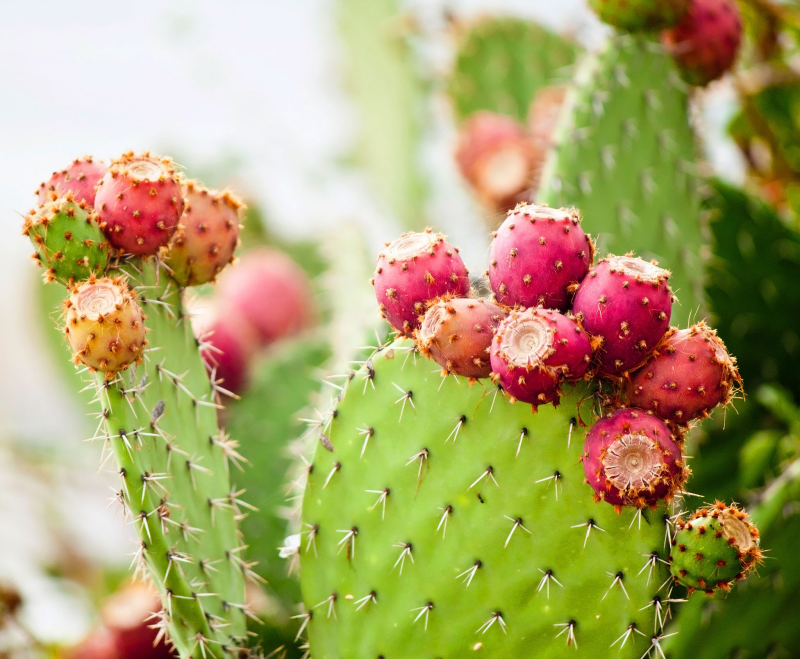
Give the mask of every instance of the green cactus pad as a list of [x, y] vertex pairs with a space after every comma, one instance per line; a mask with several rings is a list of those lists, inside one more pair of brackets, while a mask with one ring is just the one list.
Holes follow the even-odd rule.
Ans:
[[635, 31], [660, 30], [674, 26], [687, 11], [691, 0], [589, 0], [590, 6], [597, 14], [601, 20], [622, 30]]
[[[618, 514], [612, 506], [594, 502], [580, 460], [585, 431], [576, 420], [584, 389], [569, 392], [558, 408], [546, 405], [533, 415], [530, 406], [512, 404], [487, 380], [470, 383], [450, 377], [443, 381], [435, 364], [417, 355], [411, 342], [400, 341], [376, 353], [350, 381], [340, 401], [327, 417], [309, 475], [304, 501], [301, 544], [302, 588], [311, 653], [315, 659], [356, 659], [484, 656], [589, 657], [615, 656], [639, 658], [649, 647], [664, 605], [654, 599], [665, 578], [665, 509], [645, 510], [640, 519], [631, 508]], [[580, 407], [583, 420], [591, 423], [590, 398]]]
[[673, 306], [673, 324], [684, 325], [702, 304], [700, 202], [696, 169], [697, 153], [688, 113], [688, 96], [671, 59], [656, 42], [626, 35], [612, 38], [599, 54], [586, 57], [566, 98], [555, 136], [556, 144], [546, 164], [536, 202], [557, 206], [578, 207], [598, 241], [598, 253], [623, 254], [631, 250], [645, 259], [656, 259], [673, 273], [670, 283], [681, 304]]
[[736, 578], [740, 578], [760, 560], [758, 532], [741, 511], [719, 504], [713, 508], [698, 510], [687, 522], [679, 521], [679, 527], [673, 539], [670, 557], [670, 570], [677, 582], [693, 590], [703, 590], [710, 593], [717, 589], [728, 590]]
[[56, 280], [66, 284], [86, 279], [91, 275], [100, 275], [104, 273], [109, 264], [109, 246], [93, 212], [87, 206], [62, 197], [54, 201], [49, 202], [27, 217], [22, 232], [29, 237], [36, 250], [35, 258], [45, 269], [44, 280], [51, 281]]
[[232, 485], [229, 462], [239, 458], [226, 435], [218, 430], [214, 394], [182, 304], [180, 288], [150, 261], [137, 260], [125, 266], [146, 317], [149, 345], [143, 365], [120, 374], [111, 383], [97, 377], [97, 398], [102, 407], [98, 438], [113, 451], [122, 482], [117, 498], [124, 502], [140, 542], [134, 561], [137, 570], [149, 575], [163, 597], [164, 624], [182, 659], [234, 656], [246, 633], [245, 576], [250, 568], [243, 554], [245, 548], [237, 530], [238, 515], [242, 512], [241, 493]]
[[486, 110], [515, 117], [524, 123], [530, 104], [536, 92], [543, 87], [567, 82], [578, 51], [578, 46], [564, 38], [531, 21], [515, 18], [492, 18], [477, 22], [463, 33], [458, 44], [455, 66], [448, 86], [458, 120], [462, 121], [479, 110]]

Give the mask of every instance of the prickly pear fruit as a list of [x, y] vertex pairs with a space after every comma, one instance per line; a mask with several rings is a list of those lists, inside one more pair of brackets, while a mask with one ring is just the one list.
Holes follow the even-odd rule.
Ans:
[[250, 364], [258, 349], [259, 340], [255, 331], [249, 323], [238, 314], [226, 309], [198, 333], [203, 345], [202, 355], [214, 381], [226, 390], [236, 394], [242, 393], [246, 388], [250, 379]]
[[691, 515], [688, 521], [678, 520], [678, 528], [673, 538], [670, 556], [670, 569], [675, 581], [692, 590], [702, 590], [710, 594], [719, 589], [728, 591], [735, 580], [743, 579], [762, 559], [762, 553], [759, 547], [759, 534], [757, 528], [748, 520], [748, 516], [734, 504], [727, 506], [720, 501], [710, 508], [701, 508]]
[[249, 251], [235, 267], [229, 268], [219, 282], [218, 297], [226, 308], [234, 312], [252, 326], [263, 345], [285, 338], [307, 327], [311, 322], [314, 315], [312, 287], [307, 275], [289, 256], [271, 248], [260, 248]]
[[511, 212], [495, 234], [492, 242], [490, 267], [488, 272], [491, 286], [499, 303], [509, 306], [533, 307], [537, 305], [564, 311], [568, 308], [572, 297], [570, 289], [581, 282], [591, 266], [594, 254], [591, 238], [581, 229], [579, 213], [573, 209], [553, 209], [545, 206], [519, 205]]
[[512, 117], [487, 111], [480, 111], [468, 119], [461, 128], [456, 151], [456, 161], [463, 177], [468, 181], [479, 200], [490, 208], [505, 211], [524, 199], [530, 187], [537, 158], [531, 139], [522, 124]]
[[590, 6], [598, 15], [601, 20], [622, 30], [633, 31], [659, 30], [670, 27], [676, 24], [686, 12], [689, 7], [690, 0], [589, 0]]
[[456, 248], [448, 244], [442, 235], [428, 229], [423, 232], [409, 232], [387, 245], [379, 257], [372, 282], [382, 315], [397, 332], [409, 336], [419, 327], [429, 301], [448, 294], [458, 297], [467, 296], [470, 287], [468, 272]]
[[682, 424], [699, 417], [706, 417], [712, 409], [721, 404], [725, 405], [730, 401], [735, 383], [742, 384], [736, 365], [736, 360], [729, 355], [724, 344], [715, 331], [703, 321], [687, 329], [667, 331], [650, 360], [640, 369], [632, 374], [626, 385], [627, 400], [630, 405], [651, 411], [660, 418]]
[[742, 38], [742, 21], [736, 0], [692, 0], [689, 9], [677, 26], [663, 33], [662, 40], [665, 46], [672, 54], [682, 76], [689, 84], [703, 86], [720, 77], [732, 67], [736, 59]]
[[126, 252], [139, 255], [152, 255], [169, 242], [175, 231], [183, 209], [183, 199], [179, 179], [170, 159], [152, 156], [147, 152], [137, 156], [130, 152], [112, 162], [108, 171], [98, 185], [95, 203], [95, 208], [110, 242], [113, 246]]
[[423, 354], [431, 358], [449, 373], [470, 378], [485, 378], [491, 376], [491, 369], [489, 353], [491, 342], [499, 324], [508, 314], [500, 307], [482, 299], [454, 298], [445, 297], [429, 306], [417, 335], [419, 347]]
[[575, 381], [583, 377], [590, 363], [592, 350], [588, 337], [573, 320], [553, 310], [527, 309], [512, 312], [499, 326], [492, 343], [490, 358], [494, 378], [513, 399], [532, 404], [534, 408], [549, 402], [558, 402], [562, 382]]
[[671, 273], [650, 262], [631, 256], [610, 256], [601, 261], [584, 279], [575, 296], [572, 310], [585, 330], [600, 344], [598, 349], [600, 372], [605, 375], [619, 375], [640, 365], [664, 335], [669, 326], [673, 297], [667, 281]]
[[79, 280], [88, 279], [90, 275], [102, 275], [110, 263], [108, 242], [98, 224], [97, 218], [85, 202], [75, 203], [71, 192], [65, 196], [46, 203], [25, 218], [23, 234], [30, 238], [37, 251], [33, 256], [41, 267], [45, 268], [44, 279], [49, 282], [56, 280], [66, 284]]
[[637, 409], [620, 409], [595, 423], [587, 435], [582, 460], [587, 481], [594, 491], [596, 500], [606, 502], [616, 506], [652, 507], [662, 500], [670, 500], [685, 482], [689, 474], [685, 465], [680, 443], [681, 438], [675, 435], [663, 421]]
[[65, 332], [72, 350], [75, 363], [83, 363], [91, 370], [104, 372], [109, 378], [119, 371], [127, 368], [131, 363], [141, 361], [143, 349], [146, 344], [144, 318], [141, 310], [123, 278], [113, 279], [92, 277], [87, 281], [77, 285], [66, 302]]
[[71, 192], [77, 202], [84, 202], [92, 208], [95, 204], [95, 188], [108, 170], [103, 162], [95, 159], [91, 156], [86, 156], [74, 160], [68, 167], [58, 172], [54, 172], [49, 181], [41, 183], [37, 193], [39, 206]]
[[183, 183], [184, 207], [179, 226], [172, 239], [166, 259], [166, 263], [176, 281], [183, 286], [199, 285], [212, 281], [226, 265], [233, 260], [233, 254], [239, 242], [240, 216], [244, 204], [228, 191], [220, 192], [211, 190], [192, 180]]
[[151, 626], [153, 614], [162, 609], [157, 593], [144, 584], [130, 584], [121, 589], [104, 603], [102, 611], [102, 618], [106, 627], [113, 635], [115, 648], [119, 659], [168, 659], [175, 656], [163, 639], [158, 637], [158, 631]]

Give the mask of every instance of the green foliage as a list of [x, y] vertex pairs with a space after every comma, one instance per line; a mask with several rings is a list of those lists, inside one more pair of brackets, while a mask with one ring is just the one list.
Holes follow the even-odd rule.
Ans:
[[[624, 648], [614, 647], [615, 656], [639, 658], [649, 646], [655, 623], [652, 601], [667, 572], [657, 557], [665, 558], [664, 508], [645, 511], [639, 525], [632, 509], [618, 514], [611, 505], [595, 503], [580, 462], [585, 430], [576, 423], [583, 388], [568, 394], [558, 408], [547, 405], [532, 415], [529, 406], [511, 404], [490, 382], [442, 381], [437, 368], [411, 350], [412, 343], [400, 341], [376, 353], [350, 381], [342, 400], [329, 412], [309, 475], [304, 501], [301, 552], [303, 597], [306, 609], [314, 613], [307, 627], [315, 659], [460, 656], [481, 648], [492, 656], [574, 657], [574, 640], [586, 656], [607, 656], [610, 647], [635, 624], [642, 635], [631, 632]], [[580, 410], [585, 421], [592, 421], [588, 402]]]
[[567, 82], [579, 50], [576, 44], [531, 21], [507, 17], [493, 17], [476, 22], [460, 36], [453, 73], [448, 87], [458, 121], [462, 121], [478, 111], [485, 110], [508, 115], [525, 122], [530, 104], [538, 90], [544, 87]]
[[670, 58], [656, 42], [629, 36], [616, 36], [599, 54], [585, 57], [568, 96], [555, 134], [556, 144], [550, 155], [536, 201], [554, 206], [574, 206], [579, 208], [598, 243], [598, 252], [602, 257], [608, 252], [621, 254], [634, 250], [639, 257], [657, 259], [661, 266], [672, 271], [671, 285], [681, 303], [673, 308], [673, 325], [686, 325], [702, 306], [700, 200], [697, 189], [697, 153], [688, 115], [688, 97]]

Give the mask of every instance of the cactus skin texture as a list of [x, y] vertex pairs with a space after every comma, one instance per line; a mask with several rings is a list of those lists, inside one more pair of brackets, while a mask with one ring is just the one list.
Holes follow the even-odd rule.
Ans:
[[74, 160], [67, 168], [54, 173], [48, 181], [42, 183], [37, 191], [39, 206], [71, 192], [75, 200], [80, 203], [82, 201], [92, 208], [95, 204], [95, 188], [108, 170], [104, 163], [89, 156]]
[[222, 192], [210, 190], [198, 182], [189, 180], [183, 183], [184, 207], [179, 226], [172, 240], [166, 262], [175, 280], [183, 286], [199, 285], [212, 281], [227, 264], [232, 262], [234, 252], [239, 243], [240, 219], [245, 205], [228, 191]]
[[488, 378], [491, 373], [489, 354], [490, 346], [498, 326], [508, 313], [503, 309], [485, 300], [460, 298], [443, 298], [430, 304], [417, 335], [421, 352], [432, 359], [448, 373], [469, 378]]
[[97, 279], [93, 277], [76, 286], [65, 304], [66, 311], [64, 331], [72, 350], [74, 363], [87, 365], [91, 371], [100, 371], [110, 379], [118, 372], [127, 369], [132, 363], [141, 363], [146, 343], [144, 317], [141, 309], [123, 277]]
[[662, 500], [670, 501], [685, 482], [689, 474], [681, 451], [682, 437], [674, 434], [664, 422], [639, 409], [620, 409], [594, 424], [587, 436], [583, 458], [583, 465], [587, 480], [594, 490], [596, 500], [602, 500], [615, 506], [633, 505], [639, 508], [655, 505]]
[[407, 233], [386, 246], [379, 258], [372, 282], [382, 315], [396, 331], [409, 336], [418, 328], [426, 310], [426, 301], [449, 294], [459, 297], [467, 296], [470, 286], [468, 272], [456, 248], [446, 243], [443, 236], [428, 229], [424, 232]]
[[706, 418], [712, 409], [720, 405], [726, 405], [731, 401], [735, 384], [741, 386], [742, 382], [736, 367], [736, 360], [729, 355], [724, 344], [715, 331], [701, 321], [687, 329], [680, 330], [672, 329], [666, 333], [650, 360], [640, 369], [632, 374], [626, 385], [627, 400], [633, 406], [649, 410], [660, 418], [684, 425], [694, 418]]
[[677, 530], [673, 538], [670, 556], [670, 569], [675, 581], [687, 587], [691, 591], [700, 589], [712, 595], [715, 590], [728, 591], [735, 580], [743, 579], [762, 560], [759, 545], [759, 533], [755, 526], [749, 522], [746, 514], [734, 505], [730, 507], [718, 501], [712, 508], [702, 508], [691, 515], [688, 521], [679, 520]]
[[667, 282], [670, 273], [652, 264], [631, 256], [619, 257], [611, 255], [596, 266], [582, 282], [575, 296], [573, 311], [585, 330], [599, 343], [598, 358], [601, 373], [608, 376], [619, 375], [637, 367], [645, 361], [649, 353], [659, 342], [669, 327], [673, 299], [672, 292]]
[[534, 412], [538, 405], [553, 402], [558, 404], [562, 383], [580, 380], [587, 371], [593, 352], [588, 337], [573, 320], [555, 311], [536, 308], [513, 311], [501, 324], [492, 342], [491, 353], [491, 363], [494, 379], [511, 398], [533, 405]]
[[582, 281], [593, 262], [594, 250], [591, 239], [580, 226], [580, 215], [574, 210], [557, 210], [546, 207], [522, 204], [513, 210], [493, 236], [489, 274], [490, 284], [498, 302], [510, 306], [519, 305], [525, 307], [540, 306], [566, 311], [572, 300], [572, 287]]
[[538, 89], [569, 80], [569, 67], [574, 63], [579, 48], [575, 44], [535, 23], [517, 18], [504, 17], [481, 20], [467, 27], [460, 36], [453, 70], [448, 89], [459, 123], [481, 110], [504, 114], [524, 123], [531, 102]]
[[589, 0], [589, 4], [599, 17], [603, 21], [622, 30], [637, 31], [658, 30], [674, 26], [686, 13], [689, 8], [691, 0]]
[[183, 196], [178, 176], [170, 159], [151, 156], [148, 151], [138, 156], [130, 152], [117, 159], [113, 160], [108, 171], [98, 184], [95, 207], [105, 232], [112, 246], [130, 254], [151, 255], [158, 253], [159, 248], [168, 244], [176, 229], [183, 209]]
[[623, 35], [612, 38], [598, 54], [585, 57], [569, 90], [554, 137], [555, 145], [546, 165], [535, 202], [556, 207], [574, 205], [590, 223], [600, 253], [626, 254], [630, 249], [646, 260], [655, 259], [669, 266], [672, 273], [670, 281], [682, 304], [673, 311], [675, 324], [688, 324], [690, 314], [703, 305], [701, 248], [700, 201], [694, 163], [698, 161], [693, 133], [688, 118], [688, 96], [674, 64], [659, 44], [642, 37]]
[[38, 209], [29, 213], [23, 227], [23, 234], [30, 238], [36, 250], [33, 256], [39, 266], [45, 267], [44, 278], [47, 282], [57, 281], [68, 284], [96, 275], [104, 275], [109, 263], [109, 246], [95, 215], [85, 202], [74, 202], [73, 193], [69, 192], [65, 196], [46, 203]]
[[570, 393], [559, 408], [544, 406], [534, 417], [527, 406], [513, 405], [485, 380], [472, 386], [431, 372], [430, 363], [409, 352], [413, 345], [403, 339], [377, 353], [350, 381], [325, 430], [333, 451], [319, 443], [308, 478], [303, 511], [304, 532], [300, 549], [306, 626], [314, 659], [434, 658], [472, 655], [492, 657], [533, 656], [550, 658], [575, 656], [576, 642], [582, 656], [607, 657], [613, 643], [627, 634], [627, 643], [619, 651], [620, 640], [613, 648], [614, 656], [639, 659], [649, 646], [656, 624], [653, 601], [667, 571], [654, 557], [664, 554], [664, 508], [641, 512], [649, 523], [631, 524], [633, 509], [618, 515], [611, 506], [594, 504], [579, 461], [584, 431], [575, 420], [581, 389]]
[[742, 39], [742, 20], [736, 0], [692, 0], [689, 10], [677, 26], [661, 35], [664, 45], [672, 54], [685, 81], [692, 85], [703, 86], [721, 77], [734, 65]]

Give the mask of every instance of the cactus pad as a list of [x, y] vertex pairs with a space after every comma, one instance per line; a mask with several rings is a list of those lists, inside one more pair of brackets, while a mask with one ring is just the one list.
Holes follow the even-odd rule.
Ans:
[[[568, 393], [560, 407], [544, 406], [534, 415], [528, 405], [513, 405], [487, 379], [472, 385], [449, 376], [443, 381], [432, 363], [417, 355], [410, 341], [400, 341], [376, 353], [353, 378], [325, 425], [309, 474], [303, 509], [304, 532], [300, 548], [303, 577], [304, 618], [314, 659], [391, 657], [399, 658], [472, 656], [534, 656], [550, 658], [579, 656], [640, 657], [650, 647], [665, 606], [655, 597], [665, 575], [665, 509], [616, 512], [611, 506], [595, 503], [579, 462], [585, 431], [576, 420], [583, 388]], [[580, 410], [584, 421], [592, 420], [588, 402]]]

